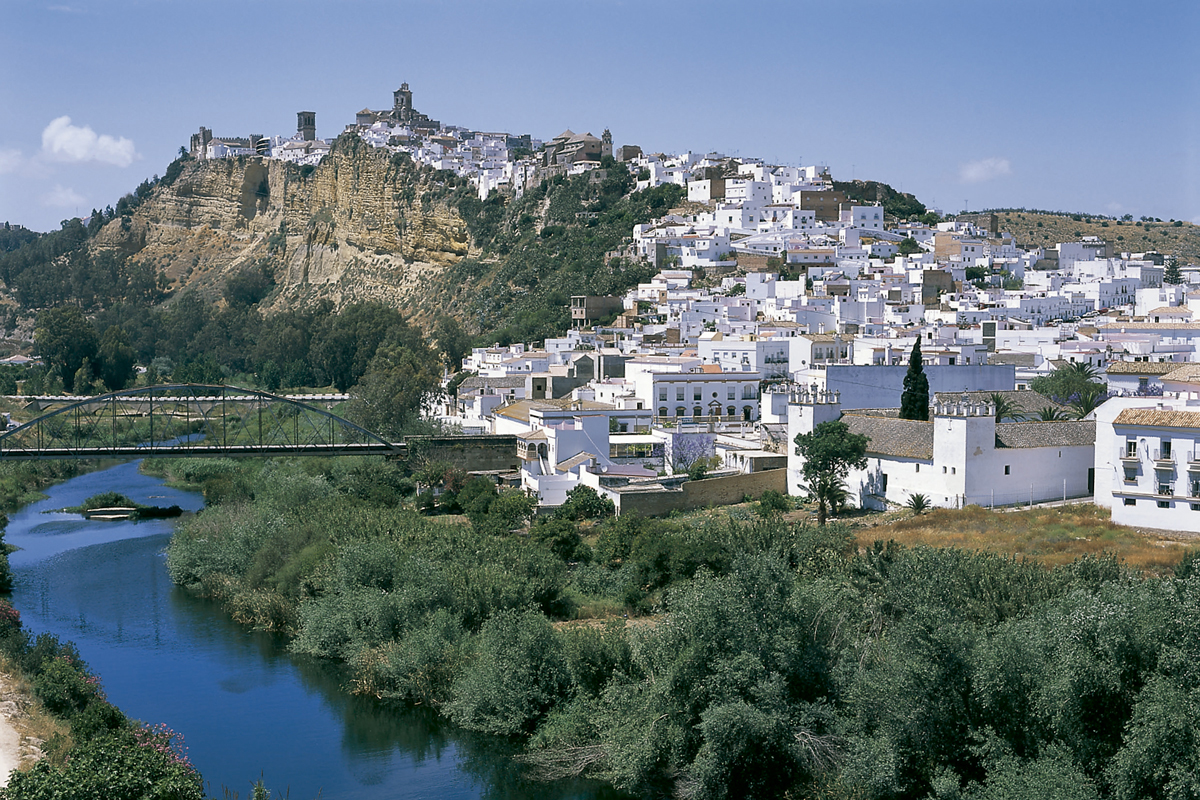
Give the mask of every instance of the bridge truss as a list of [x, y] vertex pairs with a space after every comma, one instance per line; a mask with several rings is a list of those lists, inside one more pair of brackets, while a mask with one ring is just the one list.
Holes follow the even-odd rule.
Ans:
[[120, 457], [244, 457], [278, 455], [319, 455], [404, 454], [403, 443], [392, 443], [334, 413], [332, 400], [324, 408], [292, 398], [239, 387], [189, 384], [171, 384], [127, 390], [50, 404], [40, 416], [0, 434], [0, 460]]

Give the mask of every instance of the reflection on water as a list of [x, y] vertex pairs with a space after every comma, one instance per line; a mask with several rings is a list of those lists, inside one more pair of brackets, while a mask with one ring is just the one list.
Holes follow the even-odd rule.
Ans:
[[607, 798], [614, 794], [591, 783], [530, 784], [522, 780], [501, 744], [448, 727], [427, 710], [396, 710], [343, 692], [345, 674], [334, 664], [288, 654], [277, 637], [249, 631], [230, 620], [214, 603], [193, 597], [169, 583], [162, 551], [169, 541], [172, 520], [100, 522], [43, 510], [80, 505], [87, 497], [105, 491], [119, 491], [135, 501], [198, 510], [204, 505], [199, 495], [167, 488], [129, 463], [79, 477], [48, 490], [49, 498], [13, 514], [6, 540], [22, 549], [11, 556], [15, 582], [13, 601], [31, 631], [48, 631], [76, 643], [88, 664], [101, 676], [109, 698], [130, 716], [167, 725], [185, 734], [189, 753], [217, 796], [223, 786], [246, 798], [252, 782], [262, 775], [268, 786], [298, 800], [310, 798]]

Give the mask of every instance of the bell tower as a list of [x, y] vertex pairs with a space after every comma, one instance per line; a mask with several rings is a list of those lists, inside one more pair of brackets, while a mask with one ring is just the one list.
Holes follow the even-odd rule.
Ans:
[[316, 125], [315, 120], [315, 112], [309, 111], [301, 111], [297, 113], [297, 132], [301, 139], [305, 141], [311, 141], [315, 140]]
[[394, 105], [393, 114], [398, 121], [403, 122], [408, 122], [412, 115], [412, 93], [406, 81], [399, 89], [394, 92]]

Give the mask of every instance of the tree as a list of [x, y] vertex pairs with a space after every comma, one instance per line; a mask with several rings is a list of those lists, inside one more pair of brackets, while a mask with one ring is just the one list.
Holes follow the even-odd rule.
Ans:
[[900, 419], [921, 420], [928, 420], [929, 393], [928, 379], [924, 373], [920, 345], [920, 339], [919, 334], [910, 353], [908, 370], [904, 378], [900, 412]]
[[438, 319], [435, 331], [435, 335], [438, 346], [442, 353], [446, 367], [451, 372], [458, 372], [462, 367], [462, 360], [471, 352], [472, 338], [465, 332], [457, 319], [451, 316], [445, 315]]
[[922, 249], [917, 241], [913, 237], [909, 237], [902, 240], [899, 245], [898, 252], [900, 256], [906, 256], [917, 253], [921, 253]]
[[1003, 394], [998, 392], [993, 392], [989, 398], [995, 409], [995, 417], [997, 422], [1003, 422], [1006, 420], [1016, 422], [1023, 421], [1024, 415], [1019, 412], [1013, 402]]
[[383, 436], [398, 436], [408, 431], [418, 419], [424, 402], [434, 397], [440, 390], [440, 371], [436, 356], [415, 330], [405, 325], [393, 327], [386, 340], [379, 345], [378, 350], [361, 379], [352, 389], [351, 417], [359, 424]]
[[1076, 364], [1061, 365], [1049, 375], [1036, 378], [1031, 382], [1030, 389], [1053, 399], [1059, 403], [1069, 403], [1081, 397], [1107, 391], [1105, 385], [1094, 381], [1094, 369], [1090, 365]]
[[133, 382], [136, 372], [136, 355], [130, 343], [128, 334], [120, 326], [109, 326], [101, 338], [98, 356], [100, 377], [109, 390], [118, 391], [125, 388]]
[[91, 323], [79, 308], [74, 306], [64, 306], [39, 313], [36, 324], [34, 338], [39, 353], [49, 367], [61, 377], [65, 389], [71, 392], [74, 388], [74, 379], [84, 362], [94, 360], [97, 354], [99, 345], [97, 334]]
[[863, 435], [851, 433], [847, 424], [840, 421], [828, 421], [817, 425], [811, 433], [802, 433], [795, 436], [796, 453], [804, 458], [802, 473], [818, 505], [818, 525], [824, 526], [829, 507], [836, 507], [837, 494], [845, 492], [841, 486], [850, 469], [862, 469], [866, 467], [866, 450], [869, 438]]
[[1162, 280], [1165, 284], [1178, 285], [1183, 283], [1184, 279], [1179, 264], [1178, 257], [1171, 256], [1166, 259], [1164, 272]]
[[1061, 408], [1054, 406], [1043, 406], [1037, 413], [1036, 419], [1039, 421], [1062, 421], [1068, 419], [1067, 413]]

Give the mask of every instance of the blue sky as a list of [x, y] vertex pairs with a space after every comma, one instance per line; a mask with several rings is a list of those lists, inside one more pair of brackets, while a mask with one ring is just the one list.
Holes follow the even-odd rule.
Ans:
[[515, 0], [505, 3], [360, 0], [102, 0], [5, 0], [0, 17], [0, 217], [41, 231], [110, 203], [165, 166], [202, 124], [220, 135], [293, 133], [296, 110], [316, 110], [319, 136], [334, 136], [361, 107], [389, 108], [392, 91], [407, 80], [417, 109], [447, 123], [549, 138], [568, 127], [578, 132], [611, 129], [616, 144], [635, 143], [650, 151], [712, 150], [788, 164], [828, 163], [836, 177], [883, 180], [947, 211], [1012, 206], [1200, 220], [1200, 71], [1193, 40], [1200, 28], [1200, 4], [1191, 1], [1150, 3], [1001, 0], [717, 3], [601, 0], [591, 2]]

